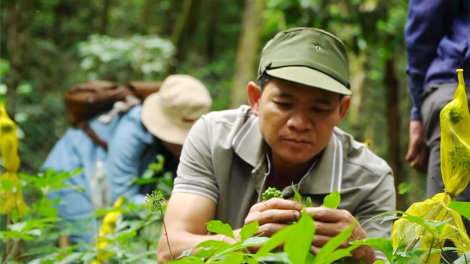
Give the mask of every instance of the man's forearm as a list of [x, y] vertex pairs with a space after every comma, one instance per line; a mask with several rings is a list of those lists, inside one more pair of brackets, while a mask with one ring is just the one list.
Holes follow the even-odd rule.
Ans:
[[[183, 252], [187, 250], [195, 247], [199, 244], [205, 241], [210, 240], [215, 240], [219, 241], [222, 240], [228, 243], [234, 243], [235, 240], [225, 237], [221, 235], [198, 235], [192, 234], [182, 230], [169, 230], [169, 235], [168, 237], [171, 249], [171, 253], [170, 252], [165, 234], [163, 233], [158, 244], [158, 250], [157, 254], [158, 262], [163, 263], [168, 262], [172, 260], [172, 254], [174, 259], [175, 258], [179, 257]], [[198, 248], [193, 250], [190, 255], [194, 255], [202, 248]]]

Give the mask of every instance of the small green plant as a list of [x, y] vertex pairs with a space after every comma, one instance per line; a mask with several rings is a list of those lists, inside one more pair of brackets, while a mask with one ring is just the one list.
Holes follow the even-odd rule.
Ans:
[[[162, 205], [165, 200], [162, 193], [159, 191], [153, 191], [151, 195], [147, 194], [146, 196], [145, 203], [146, 208], [152, 211], [153, 212], [159, 212], [163, 215], [163, 205]], [[172, 261], [174, 258], [172, 253], [167, 231], [165, 222], [163, 219], [163, 225], [165, 232], [164, 236], [165, 235], [167, 242], [167, 243], [170, 253]]]
[[270, 187], [265, 190], [266, 191], [262, 194], [262, 198], [263, 202], [273, 198], [284, 198], [281, 191], [277, 190], [276, 188]]

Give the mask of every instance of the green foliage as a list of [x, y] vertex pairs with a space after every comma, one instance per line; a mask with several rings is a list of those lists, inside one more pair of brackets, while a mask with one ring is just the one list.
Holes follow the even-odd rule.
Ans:
[[[157, 79], [163, 79], [161, 75], [166, 72], [169, 61], [175, 52], [173, 44], [169, 41], [158, 36], [143, 36], [135, 35], [129, 38], [124, 39], [114, 38], [103, 35], [91, 35], [88, 40], [79, 44], [79, 51], [82, 58], [80, 65], [81, 69], [87, 74], [88, 79], [97, 79], [102, 78], [110, 80], [128, 81], [139, 77], [146, 80]], [[139, 73], [139, 75], [126, 75], [129, 73]]]
[[262, 195], [262, 201], [266, 201], [273, 198], [279, 198], [283, 199], [284, 198], [281, 191], [277, 190], [276, 188], [270, 187], [265, 190], [265, 191]]
[[411, 191], [411, 187], [407, 182], [403, 182], [399, 184], [398, 188], [398, 192], [400, 195], [404, 195], [410, 192]]
[[337, 189], [334, 192], [329, 194], [325, 197], [323, 202], [323, 206], [333, 209], [337, 209], [338, 205], [339, 206], [341, 199], [340, 195]]
[[300, 194], [294, 184], [292, 182], [292, 185], [291, 185], [294, 192], [294, 201], [299, 202], [297, 203], [302, 203], [302, 198]]
[[168, 198], [170, 197], [173, 187], [173, 179], [174, 177], [171, 172], [163, 172], [164, 162], [164, 157], [160, 154], [156, 156], [156, 162], [150, 164], [148, 168], [141, 177], [137, 177], [132, 180], [128, 185], [130, 186], [134, 184], [143, 185], [148, 184], [152, 184], [156, 183], [156, 188], [162, 193], [163, 197]]
[[449, 208], [450, 208], [456, 211], [468, 219], [470, 219], [470, 202], [463, 202], [453, 201], [449, 204]]
[[146, 195], [145, 200], [145, 207], [153, 212], [158, 212], [162, 210], [163, 206], [162, 204], [165, 200], [162, 193], [160, 191], [156, 191], [154, 190], [150, 195], [148, 194]]
[[461, 110], [458, 108], [451, 108], [451, 110], [449, 112], [449, 119], [453, 125], [455, 125], [460, 122], [463, 118], [463, 114]]
[[210, 232], [227, 236], [228, 237], [235, 238], [231, 227], [229, 224], [225, 224], [223, 223], [219, 220], [214, 220], [207, 223], [207, 230]]
[[456, 167], [463, 168], [466, 170], [470, 170], [470, 154], [468, 150], [465, 146], [458, 144], [454, 145], [454, 149], [449, 151], [449, 160], [452, 166], [452, 169], [455, 169]]

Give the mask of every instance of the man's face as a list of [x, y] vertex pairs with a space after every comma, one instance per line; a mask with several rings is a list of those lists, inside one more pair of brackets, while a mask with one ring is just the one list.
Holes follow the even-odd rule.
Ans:
[[253, 113], [259, 117], [259, 123], [261, 134], [271, 149], [274, 160], [280, 160], [289, 164], [302, 164], [308, 162], [323, 150], [330, 140], [334, 127], [340, 123], [346, 113], [349, 106], [349, 97], [345, 97], [341, 100], [339, 94], [279, 79], [275, 79], [267, 84], [256, 103], [252, 104]]

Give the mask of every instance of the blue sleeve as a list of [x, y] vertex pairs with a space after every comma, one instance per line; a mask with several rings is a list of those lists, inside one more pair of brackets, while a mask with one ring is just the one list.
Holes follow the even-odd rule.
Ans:
[[[84, 219], [93, 215], [94, 210], [88, 195], [88, 188], [86, 176], [86, 171], [85, 169], [77, 175], [73, 176], [64, 182], [63, 184], [80, 186], [86, 190], [85, 194], [70, 188], [63, 189], [53, 192], [48, 195], [48, 198], [53, 200], [59, 198], [61, 199], [61, 202], [55, 205], [59, 212], [60, 217], [70, 221], [76, 221]], [[80, 142], [82, 146], [87, 141], [91, 142], [81, 130], [70, 128], [56, 144], [48, 156], [44, 164], [42, 165], [41, 170], [51, 169], [58, 172], [73, 171], [80, 167], [84, 168], [86, 162], [82, 157], [81, 153], [76, 147], [75, 143]]]
[[459, 1], [453, 0], [409, 0], [409, 8], [408, 17], [405, 28], [405, 41], [408, 60], [407, 72], [409, 76], [409, 82], [413, 105], [411, 112], [411, 120], [421, 120], [419, 111], [421, 104], [420, 97], [424, 89], [424, 84], [426, 73], [431, 63], [437, 55], [437, 48], [441, 40], [451, 26], [453, 13], [455, 9], [449, 5], [458, 5]]
[[110, 183], [112, 192], [112, 200], [115, 201], [118, 197], [123, 196], [127, 197], [131, 201], [137, 204], [142, 204], [145, 197], [138, 193], [140, 187], [136, 185], [128, 185], [143, 172], [143, 168], [147, 165], [142, 159], [143, 154], [153, 142], [153, 135], [146, 130], [140, 120], [141, 107], [134, 107], [121, 118], [108, 145], [108, 155], [106, 165], [106, 173]]

